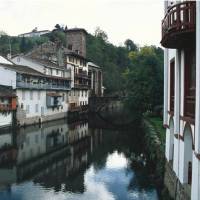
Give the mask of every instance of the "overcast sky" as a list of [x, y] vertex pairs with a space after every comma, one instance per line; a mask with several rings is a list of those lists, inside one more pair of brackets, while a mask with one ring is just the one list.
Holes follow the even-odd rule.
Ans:
[[30, 31], [37, 26], [39, 30], [49, 29], [47, 30], [52, 30], [57, 23], [65, 25], [69, 28], [78, 27], [85, 28], [90, 33], [94, 33], [95, 28], [98, 26], [108, 34], [109, 41], [117, 45], [122, 45], [127, 38], [131, 39], [139, 45], [159, 45], [161, 34], [161, 20], [163, 17], [163, 0], [0, 0], [0, 30], [3, 30], [11, 35], [16, 35]]

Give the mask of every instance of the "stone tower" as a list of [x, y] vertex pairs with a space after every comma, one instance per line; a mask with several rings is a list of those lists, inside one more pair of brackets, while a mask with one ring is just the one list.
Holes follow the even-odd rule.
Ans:
[[72, 29], [67, 29], [66, 32], [66, 42], [67, 40], [66, 46], [68, 49], [79, 54], [80, 55], [84, 57], [86, 57], [86, 39], [87, 31], [85, 29], [79, 28], [74, 28]]
[[82, 56], [85, 57], [86, 57], [86, 41], [87, 31], [85, 29], [79, 28], [71, 28], [73, 29], [69, 29], [65, 30], [66, 34], [66, 38], [67, 42], [66, 47], [70, 50], [77, 53]]

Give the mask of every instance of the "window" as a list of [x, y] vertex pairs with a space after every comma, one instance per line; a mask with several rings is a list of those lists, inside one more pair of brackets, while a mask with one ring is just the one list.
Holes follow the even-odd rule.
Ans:
[[22, 100], [25, 100], [25, 91], [22, 91]]
[[38, 100], [40, 100], [41, 96], [41, 94], [39, 90], [38, 92]]
[[195, 100], [196, 82], [196, 54], [195, 49], [188, 49], [186, 50], [185, 51], [185, 79], [184, 81], [185, 85], [184, 92], [185, 92], [184, 99], [184, 115], [188, 117], [190, 117], [194, 119], [195, 115]]
[[56, 70], [56, 75], [60, 74], [59, 73], [59, 70], [57, 68]]
[[30, 100], [33, 100], [33, 91], [30, 91]]
[[62, 97], [62, 101], [66, 100], [65, 99], [65, 94], [63, 93]]
[[72, 44], [69, 44], [68, 47], [69, 50], [72, 50]]
[[84, 61], [80, 60], [80, 64], [82, 67], [83, 63], [83, 62]]
[[85, 97], [87, 97], [87, 91], [85, 91]]
[[48, 70], [48, 74], [51, 75], [52, 75], [52, 69], [50, 67]]
[[84, 91], [82, 89], [82, 96], [83, 98]]
[[170, 111], [174, 111], [174, 82], [175, 76], [174, 78], [175, 74], [174, 72], [175, 68], [175, 63], [174, 58], [170, 63]]
[[29, 114], [30, 112], [30, 106], [28, 105], [26, 105], [26, 113]]
[[70, 56], [69, 58], [69, 62], [74, 62], [74, 58]]
[[38, 104], [36, 104], [35, 107], [35, 112], [38, 113]]

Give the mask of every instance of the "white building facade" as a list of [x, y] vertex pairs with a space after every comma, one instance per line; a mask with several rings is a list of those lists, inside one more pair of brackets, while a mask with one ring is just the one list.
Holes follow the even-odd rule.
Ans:
[[17, 98], [17, 120], [19, 125], [25, 125], [37, 123], [63, 118], [67, 116], [68, 108], [68, 97], [67, 99], [68, 92], [71, 88], [71, 80], [67, 78], [63, 77], [59, 77], [46, 75], [37, 71], [26, 66], [16, 65], [6, 65], [1, 64], [0, 69], [2, 77], [6, 77], [9, 72], [10, 74], [14, 73], [13, 76], [8, 77], [9, 81], [13, 84], [15, 81], [16, 88], [12, 87], [15, 89]]
[[67, 53], [65, 58], [65, 62], [66, 62], [68, 66], [71, 66], [72, 76], [73, 76], [72, 81], [72, 89], [69, 93], [69, 104], [71, 111], [75, 110], [80, 109], [87, 106], [88, 105], [89, 93], [89, 87], [88, 82], [89, 84], [88, 69], [88, 65], [87, 60], [83, 57], [77, 54], [73, 53]]
[[164, 54], [164, 126], [166, 129], [166, 148], [165, 152], [167, 161], [170, 165], [181, 185], [185, 194], [185, 197], [191, 198], [193, 200], [200, 200], [200, 55], [200, 2], [190, 1], [165, 1], [165, 16], [162, 22], [162, 38], [161, 43], [164, 48]]

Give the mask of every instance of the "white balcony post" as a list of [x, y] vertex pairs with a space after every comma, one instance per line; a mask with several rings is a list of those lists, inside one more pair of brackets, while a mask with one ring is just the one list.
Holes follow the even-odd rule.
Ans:
[[168, 97], [169, 99], [168, 90], [168, 78], [169, 80], [168, 73], [168, 49], [164, 49], [164, 100], [163, 115], [163, 124], [165, 125], [169, 125], [168, 122]]
[[[176, 50], [175, 68], [175, 88], [174, 105], [174, 134], [179, 136], [180, 132], [180, 51], [178, 50]], [[179, 138], [174, 137], [174, 159], [173, 168], [177, 176], [178, 178], [179, 176], [179, 147], [180, 143]]]
[[[168, 68], [168, 50], [166, 47], [164, 50], [164, 98], [163, 115], [163, 124], [165, 125], [169, 125], [168, 122], [168, 103], [169, 99], [168, 88], [168, 84], [169, 80], [168, 82], [169, 77], [168, 72], [169, 71]], [[164, 13], [166, 13], [168, 5], [168, 1], [165, 1], [164, 4]]]

